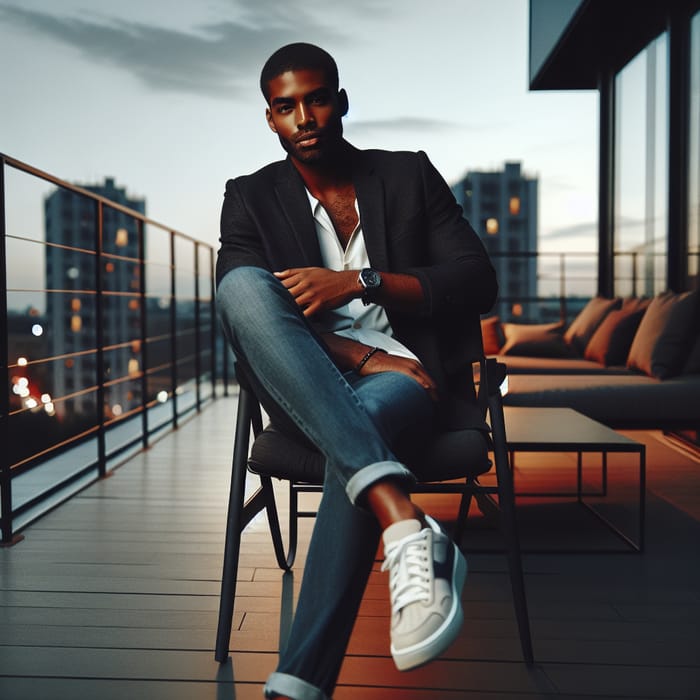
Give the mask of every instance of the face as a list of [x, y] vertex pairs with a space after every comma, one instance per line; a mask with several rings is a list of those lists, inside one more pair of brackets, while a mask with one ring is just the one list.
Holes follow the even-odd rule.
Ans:
[[342, 140], [342, 118], [347, 112], [347, 97], [344, 90], [337, 92], [329, 84], [324, 71], [306, 69], [286, 72], [269, 81], [269, 108], [265, 111], [269, 127], [277, 134], [283, 148], [298, 162], [310, 164], [321, 162], [335, 152]]

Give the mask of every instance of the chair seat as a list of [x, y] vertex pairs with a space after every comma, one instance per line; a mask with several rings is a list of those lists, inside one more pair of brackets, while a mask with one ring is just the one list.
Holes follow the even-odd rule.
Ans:
[[[485, 433], [477, 430], [460, 430], [438, 434], [423, 456], [408, 465], [419, 481], [442, 481], [460, 478], [474, 478], [489, 471], [492, 465], [488, 457], [488, 445]], [[320, 452], [289, 437], [270, 424], [255, 439], [248, 462], [249, 469], [257, 474], [286, 479], [308, 484], [323, 484], [325, 469], [325, 460]]]

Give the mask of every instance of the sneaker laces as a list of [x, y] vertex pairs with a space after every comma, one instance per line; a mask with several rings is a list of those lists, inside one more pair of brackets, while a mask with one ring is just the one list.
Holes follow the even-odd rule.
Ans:
[[385, 545], [385, 560], [381, 567], [381, 571], [390, 570], [389, 584], [391, 596], [392, 614], [397, 614], [406, 606], [416, 602], [429, 602], [431, 598], [432, 568], [432, 547], [428, 531], [423, 531], [409, 535]]

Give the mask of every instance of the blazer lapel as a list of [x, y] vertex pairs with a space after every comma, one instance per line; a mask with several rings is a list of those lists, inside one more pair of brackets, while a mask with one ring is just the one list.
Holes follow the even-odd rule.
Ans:
[[370, 263], [375, 268], [382, 270], [388, 269], [388, 259], [386, 233], [383, 183], [379, 176], [374, 173], [372, 168], [365, 167], [355, 172], [354, 181], [364, 237]]
[[302, 256], [307, 266], [322, 266], [322, 260], [312, 213], [303, 181], [287, 158], [283, 172], [276, 182], [276, 193], [288, 223], [302, 252]]

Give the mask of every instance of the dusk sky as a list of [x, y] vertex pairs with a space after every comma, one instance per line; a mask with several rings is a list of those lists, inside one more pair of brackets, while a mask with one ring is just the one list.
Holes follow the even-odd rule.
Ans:
[[132, 195], [146, 198], [149, 217], [216, 246], [219, 215], [226, 178], [253, 171], [284, 154], [264, 120], [264, 102], [258, 90], [259, 69], [270, 53], [287, 42], [308, 41], [323, 46], [335, 56], [351, 103], [344, 133], [358, 147], [425, 150], [450, 184], [470, 170], [501, 169], [505, 161], [521, 161], [524, 172], [540, 179], [540, 246], [545, 249], [596, 250], [597, 164], [597, 92], [528, 92], [528, 0], [308, 0], [302, 4], [268, 0], [205, 0], [187, 3], [177, 0], [0, 0], [0, 64], [2, 72], [2, 107], [0, 111], [0, 151], [73, 183], [92, 184], [111, 176]]

